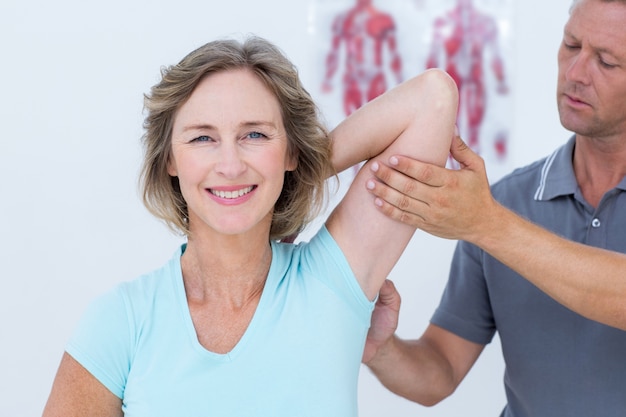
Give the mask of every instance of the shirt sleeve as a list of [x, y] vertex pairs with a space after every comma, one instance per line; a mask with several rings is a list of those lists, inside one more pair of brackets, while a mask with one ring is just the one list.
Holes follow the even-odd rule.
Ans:
[[368, 328], [371, 313], [374, 308], [375, 301], [368, 300], [357, 280], [346, 258], [337, 243], [324, 225], [305, 247], [302, 257], [302, 268], [333, 291], [350, 305], [351, 309], [364, 319]]
[[127, 306], [121, 288], [118, 288], [94, 300], [88, 307], [78, 324], [66, 347], [66, 352], [78, 362], [118, 398], [122, 399], [131, 362], [131, 329]]
[[440, 303], [431, 319], [432, 323], [472, 342], [483, 345], [491, 342], [496, 331], [494, 318], [489, 297], [489, 293], [484, 276], [482, 259], [484, 252], [474, 245], [461, 240], [457, 245], [453, 258], [449, 278]]

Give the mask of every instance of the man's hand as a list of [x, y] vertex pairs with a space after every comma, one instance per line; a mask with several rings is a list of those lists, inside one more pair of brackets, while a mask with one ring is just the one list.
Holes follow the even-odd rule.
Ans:
[[480, 236], [485, 227], [489, 227], [489, 215], [499, 207], [491, 195], [483, 159], [475, 153], [457, 136], [451, 143], [451, 156], [460, 163], [460, 170], [454, 170], [443, 168], [398, 155], [390, 158], [390, 165], [374, 164], [374, 174], [378, 180], [367, 181], [368, 190], [377, 197], [375, 202], [383, 213], [390, 217], [423, 230], [431, 234], [444, 238], [470, 240]]
[[401, 298], [392, 281], [386, 280], [381, 287], [376, 305], [372, 315], [370, 328], [367, 337], [362, 362], [366, 364], [375, 357], [381, 347], [391, 339], [397, 328]]

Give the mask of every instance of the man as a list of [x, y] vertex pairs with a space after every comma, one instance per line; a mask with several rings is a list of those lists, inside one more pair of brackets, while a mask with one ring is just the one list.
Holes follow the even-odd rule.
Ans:
[[[378, 178], [398, 189], [407, 188], [415, 179], [424, 186], [418, 191], [414, 188], [411, 195], [406, 196], [389, 187], [379, 186], [371, 191], [380, 198], [376, 201], [387, 215], [410, 224], [439, 237], [464, 240], [475, 244], [534, 284], [561, 304], [590, 319], [621, 329], [626, 331], [626, 254], [593, 247], [562, 238], [517, 215], [494, 200], [491, 194], [483, 160], [458, 138], [452, 143], [451, 154], [463, 167], [461, 171], [453, 171], [399, 156], [393, 169], [382, 166], [376, 174]], [[399, 296], [390, 282], [381, 293], [379, 307], [400, 306]]]
[[[476, 160], [456, 141], [452, 152], [466, 168], [460, 171], [443, 173], [397, 157], [399, 169], [427, 183], [406, 188], [407, 177], [399, 179], [382, 165], [377, 172], [380, 180], [399, 190], [412, 189], [409, 196], [401, 197], [378, 182], [372, 191], [389, 202], [376, 201], [384, 211], [399, 219], [444, 237], [455, 237], [453, 224], [448, 227], [443, 225], [448, 216], [438, 208], [455, 207], [479, 197], [486, 207], [470, 203], [458, 224], [474, 224], [458, 234], [460, 238], [452, 264], [449, 281], [440, 304], [424, 334], [415, 342], [390, 337], [399, 304], [389, 283], [382, 291], [363, 359], [386, 387], [398, 394], [426, 405], [435, 404], [453, 392], [495, 334], [499, 333], [506, 365], [505, 388], [508, 402], [501, 416], [509, 417], [530, 416], [623, 416], [626, 409], [626, 337], [624, 311], [624, 273], [622, 256], [566, 242], [519, 218], [483, 197], [463, 192], [459, 205], [446, 192], [463, 190], [472, 175], [477, 176]], [[549, 157], [514, 172], [491, 187], [496, 201], [534, 222], [570, 240], [626, 254], [626, 82], [626, 0], [574, 0], [558, 57], [559, 68], [557, 99], [561, 123], [576, 135]], [[601, 275], [575, 254], [590, 256], [591, 262], [606, 263], [608, 276]], [[538, 287], [479, 248], [491, 251], [518, 272], [535, 282]], [[614, 279], [618, 298], [611, 296], [610, 286], [600, 282]], [[585, 314], [587, 318], [559, 304], [557, 300]], [[572, 282], [567, 276], [585, 267]], [[541, 278], [555, 273], [556, 280]], [[587, 307], [582, 306], [588, 290]], [[609, 326], [590, 319], [604, 320]], [[538, 244], [536, 249], [523, 247]]]

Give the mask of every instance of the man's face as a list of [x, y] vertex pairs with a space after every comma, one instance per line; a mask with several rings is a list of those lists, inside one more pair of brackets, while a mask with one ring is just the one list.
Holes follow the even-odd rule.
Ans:
[[558, 72], [557, 101], [561, 122], [566, 129], [587, 137], [603, 138], [626, 134], [626, 23], [626, 4], [622, 2], [603, 2], [599, 0], [579, 0], [573, 8], [569, 19], [565, 26], [563, 40], [558, 53]]

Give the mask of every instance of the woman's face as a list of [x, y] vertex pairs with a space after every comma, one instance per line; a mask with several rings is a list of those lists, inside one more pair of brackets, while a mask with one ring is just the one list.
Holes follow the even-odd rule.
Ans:
[[294, 170], [296, 165], [287, 155], [288, 142], [278, 101], [271, 91], [249, 70], [239, 69], [214, 73], [204, 78], [198, 85], [188, 100], [180, 108], [174, 120], [172, 136], [172, 156], [168, 166], [168, 174], [178, 177], [182, 193], [188, 207], [190, 232], [194, 234], [208, 230], [227, 235], [242, 234], [251, 231], [269, 233], [273, 208], [282, 190], [285, 171]]

